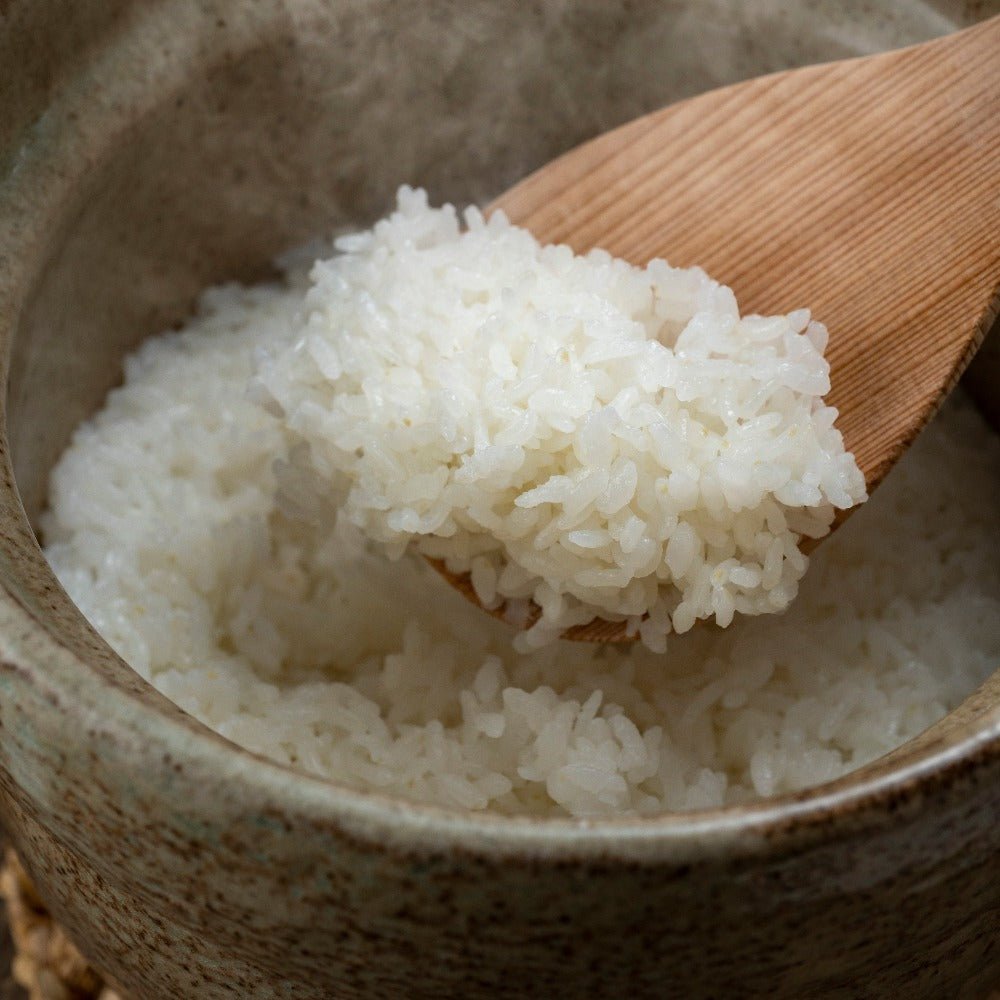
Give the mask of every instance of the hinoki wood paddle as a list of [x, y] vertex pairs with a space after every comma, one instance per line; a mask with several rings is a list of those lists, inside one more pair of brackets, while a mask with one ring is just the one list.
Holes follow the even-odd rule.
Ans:
[[[1000, 17], [964, 31], [903, 50], [778, 73], [706, 93], [633, 121], [569, 152], [522, 181], [493, 204], [544, 242], [567, 243], [580, 253], [597, 246], [639, 265], [660, 256], [677, 266], [701, 265], [716, 279], [734, 288], [743, 313], [785, 313], [805, 306], [828, 327], [832, 388], [826, 400], [840, 410], [838, 424], [871, 489], [877, 485], [953, 388], [997, 312], [1000, 281]], [[624, 639], [624, 623], [597, 620], [569, 630], [565, 637], [598, 642]], [[436, 564], [453, 585], [475, 602], [470, 581]]]

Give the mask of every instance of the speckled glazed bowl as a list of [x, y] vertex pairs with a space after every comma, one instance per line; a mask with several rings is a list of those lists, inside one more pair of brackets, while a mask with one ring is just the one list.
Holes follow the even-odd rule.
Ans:
[[46, 900], [93, 960], [139, 1000], [298, 998], [812, 997], [977, 998], [1000, 979], [1000, 675], [919, 740], [849, 778], [807, 793], [741, 808], [618, 822], [527, 821], [416, 807], [308, 779], [236, 749], [169, 705], [116, 658], [64, 596], [42, 558], [32, 528], [44, 499], [47, 473], [75, 423], [93, 410], [120, 374], [120, 359], [140, 338], [183, 317], [199, 288], [227, 277], [252, 278], [277, 251], [339, 224], [367, 221], [385, 209], [399, 181], [425, 183], [436, 198], [485, 199], [582, 138], [688, 93], [753, 73], [915, 41], [1000, 10], [998, 3], [815, 2], [799, 5], [763, 0], [493, 2], [489, 0], [76, 0], [8, 0], [0, 5], [0, 333], [6, 390], [0, 492], [0, 814]]

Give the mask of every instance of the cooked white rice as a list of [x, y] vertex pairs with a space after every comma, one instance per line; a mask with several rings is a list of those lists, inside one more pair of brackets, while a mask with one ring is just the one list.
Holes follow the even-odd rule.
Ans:
[[[938, 719], [986, 678], [1000, 658], [1000, 572], [995, 543], [1000, 481], [1000, 441], [962, 399], [949, 404], [867, 506], [817, 550], [797, 601], [784, 615], [737, 619], [726, 631], [704, 626], [671, 641], [670, 654], [560, 642], [524, 656], [511, 650], [511, 630], [465, 602], [415, 555], [390, 564], [345, 523], [331, 536], [288, 514], [296, 502], [285, 433], [245, 392], [259, 352], [293, 342], [304, 289], [297, 287], [223, 288], [206, 293], [199, 316], [184, 331], [148, 341], [126, 364], [125, 385], [111, 394], [103, 411], [80, 428], [54, 472], [44, 531], [48, 557], [70, 595], [116, 650], [169, 698], [237, 744], [345, 784], [456, 807], [520, 813], [587, 816], [689, 809], [774, 795], [833, 778], [887, 752]], [[285, 512], [275, 508], [276, 459], [288, 492]], [[315, 504], [315, 492], [306, 487], [301, 502]]]
[[396, 211], [370, 231], [341, 238], [338, 254], [316, 264], [296, 336], [261, 365], [259, 385], [299, 445], [291, 452], [299, 512], [342, 496], [344, 516], [396, 558], [409, 547], [443, 560], [452, 572], [468, 573], [484, 607], [506, 606], [510, 618], [524, 621], [529, 598], [542, 612], [535, 626], [517, 641], [522, 650], [545, 644], [567, 627], [601, 618], [625, 622], [651, 648], [662, 651], [669, 631], [686, 632], [700, 618], [727, 626], [735, 616], [781, 612], [793, 601], [807, 565], [797, 541], [826, 534], [835, 511], [865, 499], [865, 482], [821, 398], [829, 389], [825, 328], [802, 310], [786, 316], [740, 318], [734, 294], [699, 269], [675, 270], [659, 259], [640, 269], [600, 251], [576, 257], [567, 246], [541, 246], [529, 232], [469, 208], [462, 225], [453, 208], [429, 209], [425, 192], [402, 188]]

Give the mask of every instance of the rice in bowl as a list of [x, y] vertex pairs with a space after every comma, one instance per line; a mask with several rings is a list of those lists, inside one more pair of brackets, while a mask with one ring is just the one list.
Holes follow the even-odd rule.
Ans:
[[293, 346], [300, 330], [306, 276], [294, 266], [285, 285], [212, 289], [185, 330], [150, 340], [126, 362], [125, 383], [81, 429], [52, 474], [50, 508], [43, 525], [47, 556], [70, 596], [121, 656], [175, 703], [240, 745], [338, 782], [453, 807], [539, 815], [600, 816], [717, 806], [799, 789], [838, 776], [898, 746], [944, 715], [992, 672], [1000, 655], [1000, 573], [990, 545], [1000, 491], [1000, 443], [964, 400], [953, 400], [878, 491], [878, 497], [818, 549], [795, 604], [782, 615], [738, 620], [726, 631], [704, 626], [671, 641], [667, 652], [557, 642], [525, 653], [511, 649], [511, 630], [465, 602], [412, 553], [391, 564], [346, 520], [316, 507], [322, 500], [283, 424], [247, 391], [265, 356]]

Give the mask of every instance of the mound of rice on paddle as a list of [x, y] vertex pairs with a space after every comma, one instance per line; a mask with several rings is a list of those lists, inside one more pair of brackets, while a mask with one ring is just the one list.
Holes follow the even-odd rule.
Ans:
[[572, 626], [598, 618], [623, 622], [653, 650], [663, 650], [666, 636], [710, 617], [727, 626], [735, 616], [782, 612], [793, 600], [808, 563], [797, 543], [827, 534], [835, 512], [866, 499], [864, 479], [835, 426], [836, 410], [822, 403], [829, 386], [825, 328], [801, 309], [786, 316], [740, 316], [735, 295], [699, 269], [675, 269], [659, 259], [640, 269], [599, 250], [578, 257], [567, 246], [544, 246], [497, 212], [487, 221], [478, 210], [431, 209], [424, 192], [402, 188], [396, 212], [369, 231], [337, 240], [337, 255], [315, 264], [297, 337], [259, 366], [259, 387], [296, 442], [285, 478], [287, 501], [315, 521], [341, 503], [343, 515], [396, 558], [408, 547], [469, 575], [483, 607], [505, 606], [510, 620], [527, 620], [531, 601], [541, 610], [534, 625], [519, 637], [520, 648], [539, 647]]

